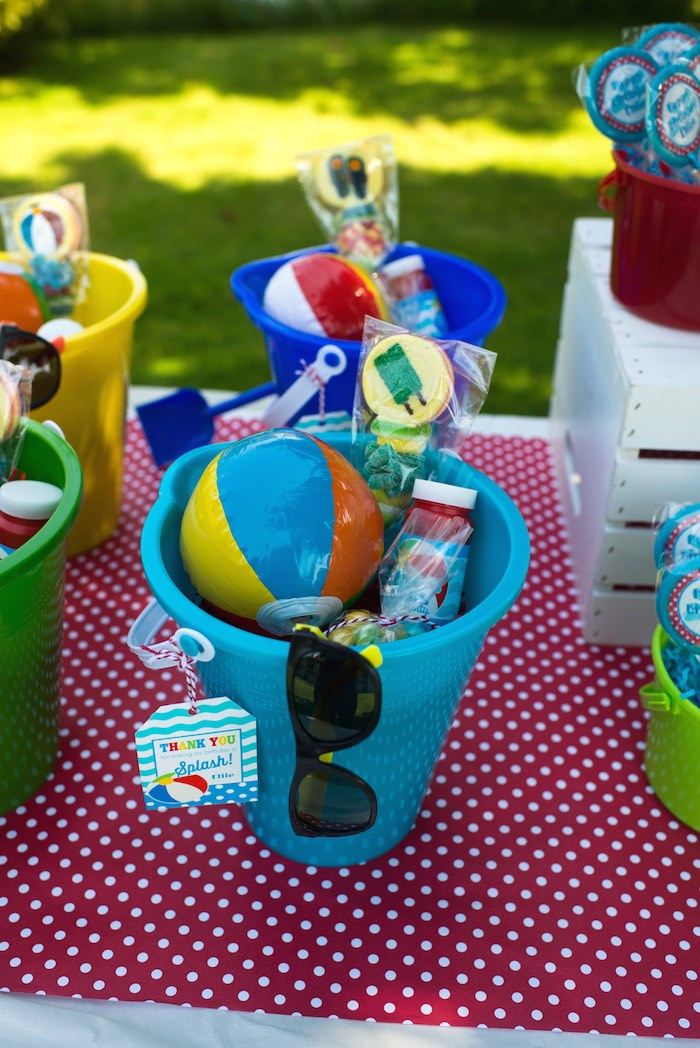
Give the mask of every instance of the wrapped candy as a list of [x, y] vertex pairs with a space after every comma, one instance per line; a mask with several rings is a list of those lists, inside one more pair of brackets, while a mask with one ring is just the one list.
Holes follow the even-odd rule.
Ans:
[[364, 609], [352, 609], [327, 629], [328, 638], [347, 646], [358, 646], [362, 647], [373, 644], [382, 644], [421, 635], [436, 627], [424, 616], [415, 614], [396, 617], [390, 617], [373, 613]]
[[31, 400], [31, 373], [28, 368], [0, 359], [0, 484], [9, 480], [16, 466], [23, 441]]
[[370, 486], [380, 506], [386, 529], [399, 520], [410, 501], [415, 480], [430, 478], [430, 451], [445, 450], [457, 454], [487, 394], [495, 361], [495, 353], [459, 340], [440, 340], [418, 335], [374, 318], [365, 317], [353, 411], [352, 443], [354, 462]]
[[0, 200], [0, 217], [3, 225], [6, 249], [11, 259], [22, 267], [45, 300], [52, 318], [70, 316], [76, 304], [84, 299], [88, 285], [89, 243], [87, 215], [84, 187], [81, 183], [73, 183], [49, 192], [39, 192]]
[[297, 168], [301, 184], [307, 200], [329, 240], [342, 256], [370, 270], [376, 269], [396, 245], [398, 224], [398, 192], [396, 163], [390, 134], [383, 134], [350, 142], [335, 147], [300, 154], [297, 158]]

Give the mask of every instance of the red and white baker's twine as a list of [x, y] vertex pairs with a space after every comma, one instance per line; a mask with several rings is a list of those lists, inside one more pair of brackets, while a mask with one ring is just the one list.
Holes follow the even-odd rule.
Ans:
[[417, 613], [408, 613], [394, 617], [391, 617], [379, 615], [375, 616], [351, 616], [333, 624], [327, 628], [326, 633], [329, 637], [336, 629], [343, 627], [362, 623], [383, 626], [394, 626], [401, 622], [419, 622], [423, 623], [431, 629], [436, 628], [436, 625], [424, 615]]
[[189, 705], [189, 713], [194, 716], [197, 712], [197, 699], [198, 677], [194, 668], [195, 660], [184, 651], [172, 636], [165, 646], [151, 647], [147, 645], [139, 645], [139, 650], [145, 652], [155, 660], [167, 661], [185, 673]]
[[300, 362], [302, 366], [302, 370], [295, 371], [296, 376], [307, 376], [317, 386], [319, 393], [319, 418], [321, 422], [325, 421], [325, 387], [326, 383], [316, 369], [314, 364], [309, 364], [302, 358]]

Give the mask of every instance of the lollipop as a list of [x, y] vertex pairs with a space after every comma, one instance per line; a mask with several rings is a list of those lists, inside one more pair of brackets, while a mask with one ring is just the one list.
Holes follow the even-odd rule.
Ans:
[[649, 28], [640, 35], [636, 42], [636, 46], [648, 52], [654, 59], [660, 68], [666, 65], [675, 64], [677, 59], [700, 42], [700, 33], [693, 27], [679, 23], [660, 23]]
[[665, 572], [657, 589], [656, 607], [659, 620], [666, 632], [676, 644], [687, 652], [696, 656], [700, 655], [700, 556], [682, 560]]
[[637, 47], [620, 46], [606, 52], [598, 58], [590, 70], [588, 88], [584, 101], [592, 121], [603, 134], [618, 142], [639, 142], [645, 137], [646, 92], [659, 67], [653, 56]]
[[700, 82], [692, 75], [676, 68], [666, 68], [654, 77], [650, 87], [648, 111], [646, 117], [646, 127], [649, 140], [656, 153], [672, 167], [681, 167], [690, 162], [697, 167], [700, 147]]
[[676, 565], [685, 560], [700, 556], [700, 503], [682, 507], [684, 508], [672, 514], [658, 530], [654, 546], [654, 558], [656, 566], [661, 569]]
[[24, 370], [0, 360], [0, 444], [15, 436], [22, 414], [22, 402], [20, 386], [15, 376], [17, 370]]

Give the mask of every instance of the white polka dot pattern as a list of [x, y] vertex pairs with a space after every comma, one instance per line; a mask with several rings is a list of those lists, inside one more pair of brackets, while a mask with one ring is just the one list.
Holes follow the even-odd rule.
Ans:
[[[281, 858], [256, 841], [236, 806], [146, 812], [138, 783], [133, 734], [157, 704], [184, 696], [184, 677], [145, 670], [123, 643], [128, 627], [149, 597], [139, 559], [140, 524], [155, 495], [160, 474], [151, 464], [137, 422], [129, 423], [123, 517], [119, 531], [102, 549], [75, 558], [67, 567], [61, 748], [57, 769], [38, 796], [0, 820], [0, 985], [7, 990], [403, 1022], [665, 1036], [700, 1037], [698, 880], [700, 869], [699, 835], [680, 824], [656, 801], [643, 772], [645, 718], [637, 691], [653, 675], [648, 650], [591, 648], [582, 642], [546, 441], [470, 436], [465, 456], [504, 487], [524, 512], [533, 542], [532, 568], [522, 597], [503, 622], [489, 634], [414, 829], [392, 853], [353, 868], [308, 868]], [[221, 439], [245, 434], [256, 424], [219, 422]]]

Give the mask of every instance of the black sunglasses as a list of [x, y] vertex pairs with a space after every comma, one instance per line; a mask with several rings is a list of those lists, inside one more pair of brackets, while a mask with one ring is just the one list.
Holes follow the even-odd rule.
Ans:
[[377, 814], [376, 794], [364, 780], [350, 771], [331, 763], [333, 753], [358, 744], [369, 736], [379, 722], [382, 690], [380, 676], [369, 658], [382, 658], [376, 646], [361, 653], [326, 639], [316, 627], [296, 626], [291, 638], [286, 678], [289, 713], [296, 740], [296, 769], [289, 791], [289, 817], [294, 832], [301, 836], [343, 836], [361, 832], [372, 826]]
[[13, 325], [3, 324], [0, 328], [0, 358], [17, 365], [24, 366], [30, 371], [32, 380], [31, 397], [31, 409], [39, 408], [48, 402], [57, 393], [61, 379], [61, 361], [57, 346], [36, 334], [25, 331]]

